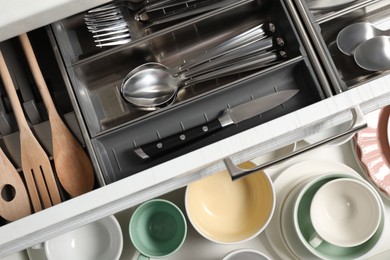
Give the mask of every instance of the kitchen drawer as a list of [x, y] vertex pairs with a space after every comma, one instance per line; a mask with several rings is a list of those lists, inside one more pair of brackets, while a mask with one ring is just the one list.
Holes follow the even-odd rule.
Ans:
[[312, 35], [313, 44], [317, 46], [318, 54], [337, 92], [344, 91], [360, 85], [368, 81], [388, 74], [388, 71], [370, 71], [358, 66], [354, 59], [354, 55], [347, 55], [339, 50], [336, 40], [339, 32], [347, 26], [359, 22], [369, 22], [374, 26], [385, 31], [390, 28], [390, 1], [385, 0], [381, 1], [373, 0], [369, 1], [355, 1], [351, 4], [332, 11], [311, 11], [300, 1], [293, 1], [301, 15], [304, 24], [306, 25], [308, 33]]
[[[106, 183], [111, 183], [164, 162], [241, 132], [324, 99], [326, 95], [316, 68], [310, 63], [314, 56], [307, 52], [299, 33], [282, 1], [238, 1], [221, 9], [180, 22], [150, 31], [138, 24], [130, 32], [135, 35], [130, 43], [117, 47], [100, 48], [94, 47], [92, 34], [87, 31], [84, 22], [84, 12], [52, 24], [52, 29], [61, 54], [64, 59], [60, 63], [69, 76], [69, 89], [73, 92], [86, 124], [93, 148], [100, 165], [102, 176]], [[191, 61], [194, 57], [231, 37], [245, 31], [254, 26], [272, 23], [276, 29], [271, 37], [284, 39], [282, 51], [287, 53], [286, 59], [260, 70], [246, 72], [203, 82], [180, 90], [177, 99], [172, 105], [163, 107], [155, 111], [140, 111], [125, 102], [120, 92], [122, 81], [131, 70], [146, 62], [159, 62], [171, 69], [178, 66], [184, 61]], [[264, 96], [270, 93], [288, 89], [298, 89], [299, 93], [284, 104], [234, 127], [227, 128], [211, 136], [153, 160], [141, 160], [133, 150], [138, 146], [146, 144], [208, 122], [216, 118], [227, 107], [232, 107], [258, 97]]]
[[[80, 38], [71, 31], [83, 25], [83, 12], [54, 23], [49, 27], [39, 29], [31, 34], [47, 31], [60, 65], [61, 78], [65, 83], [66, 94], [70, 96], [72, 107], [69, 112], [75, 120], [80, 138], [84, 142], [96, 167], [95, 171], [99, 182], [93, 191], [22, 219], [0, 227], [0, 233], [9, 235], [0, 237], [0, 257], [7, 255], [108, 215], [117, 213], [149, 199], [174, 190], [226, 168], [225, 162], [241, 163], [293, 143], [325, 129], [351, 120], [354, 108], [359, 106], [364, 114], [390, 103], [389, 76], [384, 73], [379, 76], [375, 75], [351, 88], [345, 88], [339, 80], [334, 85], [327, 70], [337, 71], [332, 64], [322, 67], [325, 60], [317, 53], [324, 48], [311, 42], [315, 37], [304, 30], [308, 27], [297, 6], [288, 1], [269, 1], [263, 6], [257, 1], [240, 1], [220, 10], [185, 21], [141, 37], [126, 45], [103, 50], [80, 46], [85, 43], [85, 34]], [[193, 91], [173, 105], [153, 112], [134, 111], [117, 96], [117, 90], [123, 77], [134, 67], [146, 61], [155, 61], [174, 66], [193, 54], [190, 50], [203, 47], [202, 42], [214, 43], [235, 26], [245, 28], [252, 21], [260, 22], [264, 19], [272, 20], [281, 36], [285, 39], [289, 58], [281, 63], [259, 71], [230, 78], [222, 84], [203, 85], [201, 90]], [[298, 88], [300, 93], [285, 104], [235, 127], [232, 127], [190, 146], [158, 159], [145, 162], [135, 156], [133, 149], [138, 145], [156, 140], [160, 137], [176, 133], [215, 118], [228, 105], [234, 106], [251, 98], [265, 95], [278, 90]], [[150, 42], [164, 43], [167, 48], [172, 46], [172, 35], [179, 36], [181, 32], [192, 35], [192, 31], [201, 28], [205, 30], [192, 41], [179, 43], [183, 45], [179, 52], [173, 51], [166, 56], [160, 55], [165, 47]], [[212, 27], [214, 16], [219, 18], [219, 26]], [[247, 19], [239, 20], [240, 14], [245, 14]], [[306, 20], [315, 25], [316, 20]], [[232, 24], [226, 29], [223, 24]]]

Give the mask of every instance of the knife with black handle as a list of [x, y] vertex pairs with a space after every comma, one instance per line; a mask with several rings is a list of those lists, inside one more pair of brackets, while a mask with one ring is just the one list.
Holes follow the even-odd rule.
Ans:
[[150, 143], [145, 144], [135, 148], [134, 151], [138, 156], [144, 159], [156, 158], [176, 150], [180, 148], [195, 142], [218, 131], [227, 126], [239, 123], [269, 110], [277, 106], [282, 104], [297, 94], [300, 90], [294, 89], [290, 90], [285, 90], [276, 92], [239, 105], [232, 108], [225, 109], [217, 119], [181, 132]]

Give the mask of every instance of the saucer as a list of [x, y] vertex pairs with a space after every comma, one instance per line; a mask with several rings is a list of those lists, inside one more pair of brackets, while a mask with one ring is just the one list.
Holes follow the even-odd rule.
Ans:
[[281, 215], [282, 207], [287, 196], [294, 186], [300, 183], [307, 178], [329, 172], [340, 172], [353, 175], [359, 175], [355, 170], [344, 164], [332, 161], [318, 160], [308, 160], [296, 164], [288, 168], [278, 175], [274, 181], [274, 185], [276, 196], [276, 202], [274, 215], [265, 231], [266, 236], [271, 246], [281, 259], [297, 259], [292, 250], [288, 246], [282, 233], [281, 226]]
[[390, 153], [388, 127], [390, 112], [390, 105], [379, 110], [374, 111], [366, 115], [368, 127], [358, 132], [357, 133], [355, 139], [355, 148], [354, 150], [357, 158], [365, 172], [367, 177], [378, 189], [385, 197], [390, 198]]

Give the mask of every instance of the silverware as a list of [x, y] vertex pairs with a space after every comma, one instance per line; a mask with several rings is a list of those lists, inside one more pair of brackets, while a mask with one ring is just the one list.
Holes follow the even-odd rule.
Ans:
[[88, 29], [93, 35], [97, 47], [120, 45], [127, 43], [131, 41], [131, 30], [129, 26], [130, 21], [135, 20], [145, 24], [144, 31], [154, 26], [163, 24], [211, 11], [228, 5], [235, 2], [235, 0], [181, 0], [177, 1], [169, 0], [157, 1], [149, 2], [133, 16], [129, 9], [134, 9], [134, 5], [128, 1], [118, 1], [89, 10], [84, 17], [85, 23]]
[[362, 43], [355, 49], [354, 54], [354, 58], [356, 63], [362, 68], [371, 71], [384, 71], [390, 69], [390, 36], [376, 36]]
[[155, 110], [171, 104], [175, 101], [178, 91], [183, 88], [201, 82], [224, 76], [257, 69], [272, 65], [285, 57], [285, 53], [279, 53], [275, 50], [284, 45], [283, 39], [277, 38], [275, 44], [273, 38], [265, 35], [268, 28], [274, 29], [272, 24], [265, 23], [257, 26], [232, 38], [225, 42], [201, 54], [195, 59], [174, 68], [169, 69], [162, 64], [156, 63], [146, 63], [132, 70], [124, 79], [121, 88], [121, 92], [124, 99], [131, 105], [141, 110]]
[[212, 121], [171, 136], [164, 138], [160, 140], [143, 145], [134, 149], [134, 152], [143, 159], [155, 158], [195, 142], [200, 139], [213, 134], [221, 129], [234, 124], [237, 124], [274, 108], [277, 106], [282, 104], [297, 94], [300, 90], [294, 89], [290, 90], [285, 90], [270, 94], [239, 105], [232, 108], [225, 109], [218, 118]]
[[376, 36], [390, 35], [390, 31], [383, 31], [377, 28], [368, 22], [359, 22], [347, 26], [340, 31], [337, 36], [336, 42], [338, 47], [340, 51], [347, 55], [352, 55], [355, 49], [362, 43], [367, 40]]

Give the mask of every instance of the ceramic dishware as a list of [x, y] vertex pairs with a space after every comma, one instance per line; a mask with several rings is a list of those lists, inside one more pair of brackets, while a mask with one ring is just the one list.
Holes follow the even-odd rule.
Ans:
[[380, 204], [373, 189], [363, 182], [349, 178], [340, 178], [328, 182], [321, 187], [315, 194], [312, 200], [310, 208], [310, 216], [313, 226], [316, 231], [310, 239], [310, 243], [313, 247], [317, 247], [325, 240], [329, 243], [342, 247], [353, 247], [365, 243], [376, 231], [380, 223], [381, 217], [381, 209]]
[[366, 116], [368, 127], [358, 132], [357, 132], [355, 140], [356, 146], [355, 148], [356, 156], [360, 162], [364, 172], [369, 180], [377, 189], [382, 195], [389, 199], [390, 197], [390, 158], [389, 133], [390, 127], [389, 129], [390, 106], [385, 107], [374, 111], [367, 114]]
[[[236, 180], [232, 181], [230, 176], [226, 170], [225, 170], [186, 186], [185, 204], [187, 215], [194, 228], [204, 237], [213, 242], [225, 244], [231, 244], [243, 242], [253, 238], [262, 232], [267, 226], [273, 214], [275, 206], [275, 193], [272, 181], [266, 173], [259, 171]], [[255, 166], [253, 163], [247, 162], [239, 166], [242, 168], [251, 168]]]
[[[378, 227], [372, 236], [366, 241], [356, 246], [350, 247], [341, 247], [330, 243], [324, 240], [319, 245], [313, 246], [310, 242], [316, 232], [311, 221], [310, 214], [311, 203], [317, 191], [324, 185], [334, 179], [344, 178], [348, 178], [365, 183], [363, 179], [359, 177], [334, 176], [332, 177], [324, 175], [314, 179], [313, 179], [304, 185], [294, 194], [295, 198], [290, 198], [290, 217], [290, 225], [284, 223], [285, 234], [288, 239], [285, 240], [290, 244], [290, 248], [294, 251], [294, 246], [298, 246], [299, 249], [295, 249], [295, 253], [318, 257], [322, 259], [352, 259], [363, 256], [375, 246], [382, 234], [384, 226], [384, 206], [379, 196], [373, 188], [369, 186], [368, 187], [374, 192], [376, 200], [380, 203], [380, 222]], [[287, 235], [290, 231], [293, 235]]]
[[223, 259], [224, 260], [270, 260], [270, 258], [264, 254], [256, 250], [252, 249], [240, 249], [233, 251], [226, 255]]
[[282, 206], [281, 213], [281, 230], [284, 237], [285, 242], [292, 252], [294, 256], [298, 259], [309, 259], [314, 257], [313, 253], [305, 247], [304, 243], [301, 240], [296, 229], [293, 216], [294, 216], [294, 205], [298, 197], [303, 190], [307, 187], [312, 187], [316, 188], [328, 182], [338, 178], [352, 177], [348, 172], [343, 173], [327, 172], [323, 173], [315, 174], [305, 179], [295, 185], [287, 195], [285, 200]]
[[122, 252], [123, 244], [123, 238], [121, 229], [117, 219], [113, 216], [107, 217], [88, 224], [57, 237], [49, 240], [42, 244], [39, 244], [34, 246], [28, 250], [29, 255], [37, 255], [42, 251], [42, 247], [44, 247], [45, 256], [49, 260], [101, 260], [108, 260], [106, 259], [118, 260]]
[[130, 239], [135, 247], [140, 253], [138, 259], [160, 258], [168, 256], [173, 254], [180, 249], [184, 242], [187, 234], [187, 226], [185, 216], [178, 207], [170, 201], [161, 199], [154, 199], [141, 204], [135, 211], [130, 219], [129, 230]]

